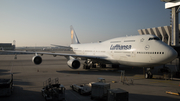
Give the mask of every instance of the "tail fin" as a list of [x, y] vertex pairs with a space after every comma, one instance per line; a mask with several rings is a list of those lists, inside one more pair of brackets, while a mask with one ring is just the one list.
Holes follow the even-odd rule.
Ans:
[[71, 39], [71, 44], [80, 44], [80, 43], [74, 29], [73, 28], [72, 24], [70, 27]]

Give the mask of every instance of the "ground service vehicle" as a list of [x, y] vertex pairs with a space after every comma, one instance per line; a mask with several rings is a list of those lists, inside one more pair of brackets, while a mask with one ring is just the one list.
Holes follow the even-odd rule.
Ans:
[[59, 84], [59, 82], [58, 78], [55, 79], [55, 83], [53, 85], [51, 82], [51, 78], [48, 79], [48, 80], [43, 83], [43, 86], [45, 83], [45, 85], [42, 89], [41, 91], [43, 96], [44, 97], [46, 101], [49, 100], [51, 100], [56, 99], [60, 101], [64, 101], [65, 99], [65, 87], [61, 84]]
[[11, 74], [11, 78], [9, 79], [0, 79], [0, 96], [10, 96], [12, 94], [13, 90], [13, 84], [14, 86], [13, 81], [13, 74]]
[[91, 97], [92, 101], [94, 99], [106, 100], [108, 95], [108, 91], [110, 88], [110, 84], [108, 83], [96, 82], [98, 83], [94, 83], [92, 84]]
[[69, 87], [73, 88], [71, 89], [77, 92], [82, 95], [85, 94], [90, 94], [91, 92], [91, 87], [94, 82], [92, 82], [88, 84], [84, 84], [76, 85], [78, 84], [73, 84]]

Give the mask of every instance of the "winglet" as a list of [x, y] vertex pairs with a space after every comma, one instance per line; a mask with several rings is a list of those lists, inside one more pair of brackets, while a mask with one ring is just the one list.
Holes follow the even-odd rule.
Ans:
[[74, 29], [73, 28], [72, 24], [70, 27], [71, 39], [71, 44], [80, 44], [80, 43]]

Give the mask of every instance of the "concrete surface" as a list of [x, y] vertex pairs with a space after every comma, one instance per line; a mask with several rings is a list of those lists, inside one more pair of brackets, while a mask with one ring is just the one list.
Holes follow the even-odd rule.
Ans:
[[[42, 56], [43, 60], [42, 65], [34, 65], [31, 61], [33, 55], [18, 55], [16, 60], [13, 55], [0, 55], [0, 78], [8, 78], [11, 71], [13, 71], [14, 75], [14, 90], [13, 94], [9, 97], [0, 97], [0, 101], [37, 101], [35, 100], [41, 101], [45, 101], [41, 94], [41, 90], [43, 86], [43, 82], [49, 78], [54, 79], [58, 76], [60, 83], [64, 85], [66, 89], [66, 101], [91, 101], [90, 95], [83, 96], [71, 90], [70, 85], [73, 84], [79, 84], [92, 82], [96, 82], [99, 77], [105, 78], [107, 82], [111, 84], [111, 88], [119, 88], [125, 90], [129, 92], [129, 101], [180, 101], [180, 96], [166, 94], [166, 91], [180, 92], [180, 81], [178, 80], [170, 81], [172, 80], [154, 79], [144, 79], [143, 73], [143, 69], [135, 67], [131, 68], [131, 67], [128, 68], [122, 67], [121, 70], [125, 70], [125, 75], [128, 80], [133, 79], [135, 84], [124, 84], [120, 82], [120, 78], [121, 72], [113, 71], [109, 69], [96, 69], [86, 70], [82, 69], [82, 64], [79, 69], [75, 70], [68, 67], [66, 63], [67, 62], [65, 58], [59, 56], [55, 57], [47, 55]], [[116, 81], [119, 83], [112, 83], [112, 81]]]

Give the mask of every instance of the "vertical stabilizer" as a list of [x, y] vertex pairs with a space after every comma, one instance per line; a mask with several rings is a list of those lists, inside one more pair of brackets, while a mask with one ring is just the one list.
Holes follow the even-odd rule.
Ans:
[[73, 28], [72, 24], [70, 27], [71, 39], [71, 44], [80, 44], [80, 43], [74, 29]]

